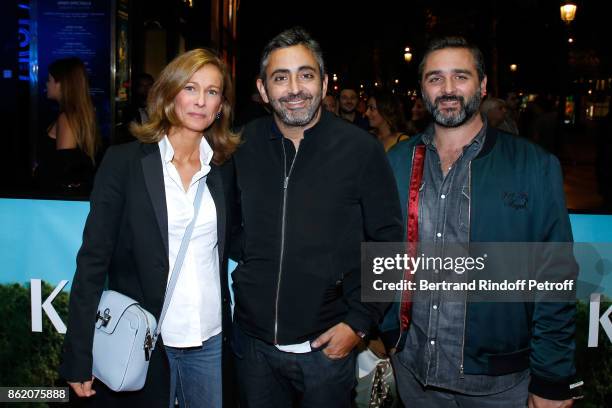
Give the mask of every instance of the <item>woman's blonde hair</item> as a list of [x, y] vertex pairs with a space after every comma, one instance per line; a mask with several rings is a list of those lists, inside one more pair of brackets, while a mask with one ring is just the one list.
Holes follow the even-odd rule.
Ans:
[[57, 60], [49, 65], [48, 71], [55, 81], [60, 83], [60, 98], [59, 103], [61, 112], [65, 114], [68, 124], [74, 135], [78, 146], [94, 163], [96, 153], [100, 145], [100, 139], [96, 122], [94, 107], [89, 92], [89, 84], [84, 64], [79, 58], [66, 58]]
[[226, 161], [236, 149], [240, 142], [240, 136], [234, 133], [230, 129], [233, 101], [233, 89], [230, 75], [224, 62], [210, 50], [202, 49], [194, 49], [177, 57], [164, 68], [150, 90], [147, 105], [149, 120], [141, 125], [134, 123], [130, 126], [130, 130], [135, 137], [143, 143], [157, 143], [166, 135], [172, 126], [182, 126], [180, 121], [175, 112], [175, 98], [194, 74], [204, 66], [210, 64], [218, 68], [223, 78], [222, 89], [222, 108], [220, 118], [216, 119], [205, 134], [207, 140], [214, 152], [212, 162], [219, 165]]

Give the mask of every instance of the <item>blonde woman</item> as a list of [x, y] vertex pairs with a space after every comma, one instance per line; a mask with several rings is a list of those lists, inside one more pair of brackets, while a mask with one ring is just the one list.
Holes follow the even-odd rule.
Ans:
[[[182, 406], [222, 407], [231, 405], [221, 396], [230, 394], [227, 340], [229, 336], [230, 310], [226, 271], [229, 233], [234, 211], [228, 206], [234, 202], [232, 154], [239, 144], [239, 138], [229, 130], [233, 102], [231, 79], [225, 64], [212, 52], [197, 48], [179, 56], [164, 69], [150, 91], [148, 105], [149, 122], [131, 128], [138, 141], [110, 148], [100, 166], [91, 197], [91, 209], [85, 228], [83, 245], [77, 257], [77, 269], [71, 293], [68, 328], [61, 372], [77, 395], [104, 406], [173, 406], [176, 398]], [[193, 216], [195, 196], [199, 183], [207, 183], [194, 230], [158, 342], [152, 356], [145, 386], [140, 392], [115, 393], [92, 378], [91, 357], [94, 318], [104, 282], [108, 279], [108, 287], [135, 299], [147, 310], [159, 318], [166, 286], [184, 233]]]
[[48, 68], [47, 98], [59, 104], [59, 114], [55, 121], [48, 127], [47, 134], [39, 151], [39, 168], [37, 172], [45, 186], [52, 188], [73, 189], [90, 188], [93, 176], [96, 154], [100, 145], [100, 138], [97, 128], [94, 109], [89, 92], [88, 80], [84, 64], [79, 58], [66, 58], [54, 61]]

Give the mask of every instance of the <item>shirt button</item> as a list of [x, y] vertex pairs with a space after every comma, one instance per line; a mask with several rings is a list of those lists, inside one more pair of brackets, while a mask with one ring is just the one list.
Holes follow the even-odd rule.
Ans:
[[443, 235], [441, 233], [437, 233], [436, 235], [437, 237], [441, 237]]
[[441, 197], [441, 199], [445, 199], [446, 197], [446, 195], [442, 194]]
[[435, 345], [435, 341], [433, 340], [431, 340], [430, 343], [431, 345]]
[[433, 305], [433, 309], [436, 310], [438, 309], [438, 306], [437, 305]]

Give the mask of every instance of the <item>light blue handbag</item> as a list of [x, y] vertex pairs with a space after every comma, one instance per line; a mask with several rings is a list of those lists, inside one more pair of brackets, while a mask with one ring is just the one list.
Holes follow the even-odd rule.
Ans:
[[203, 193], [206, 183], [206, 176], [199, 183], [194, 202], [194, 215], [184, 234], [169, 282], [167, 286], [160, 318], [158, 323], [153, 315], [140, 306], [138, 302], [122, 294], [112, 290], [103, 291], [99, 304], [96, 319], [93, 346], [93, 375], [113, 391], [137, 391], [144, 387], [150, 358], [161, 329], [184, 259], [199, 211]]

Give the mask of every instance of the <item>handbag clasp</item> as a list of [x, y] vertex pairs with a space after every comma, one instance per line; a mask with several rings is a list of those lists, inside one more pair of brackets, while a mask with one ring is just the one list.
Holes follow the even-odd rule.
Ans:
[[101, 326], [104, 327], [106, 327], [111, 319], [110, 311], [107, 307], [107, 309], [105, 309], [103, 315], [102, 314], [101, 315], [99, 310], [97, 311], [96, 320], [96, 321], [101, 320], [102, 322]]
[[145, 356], [145, 360], [148, 361], [150, 360], [150, 357], [153, 345], [152, 338], [150, 332], [151, 331], [147, 328], [144, 345]]

